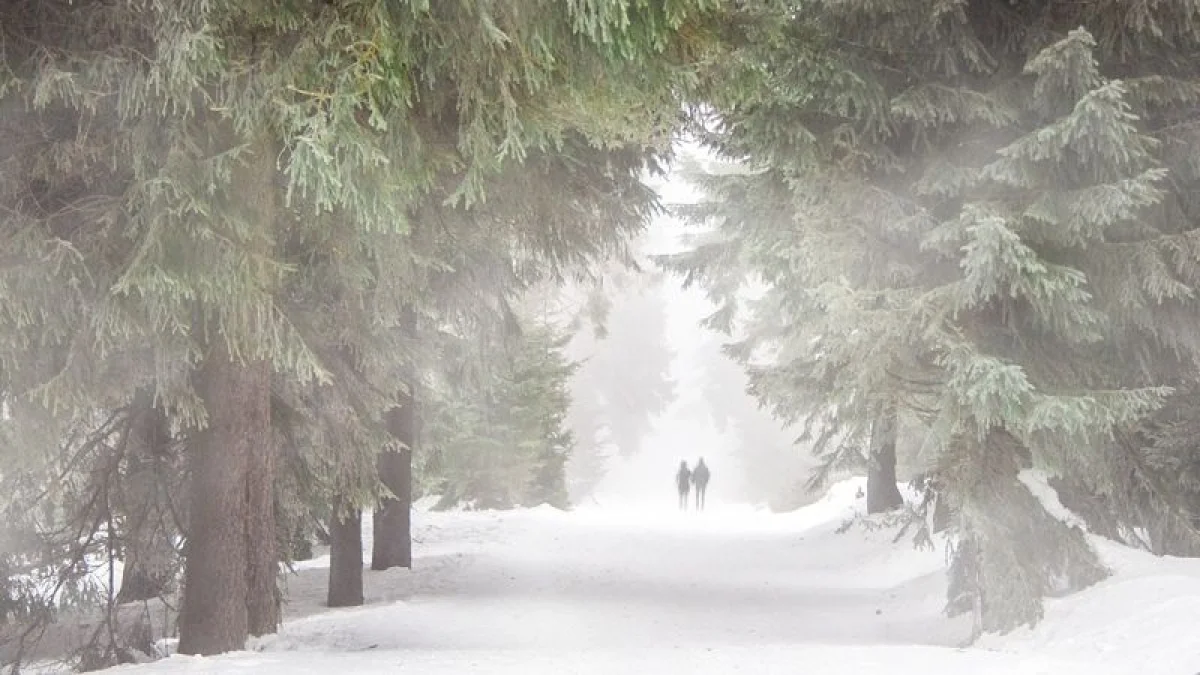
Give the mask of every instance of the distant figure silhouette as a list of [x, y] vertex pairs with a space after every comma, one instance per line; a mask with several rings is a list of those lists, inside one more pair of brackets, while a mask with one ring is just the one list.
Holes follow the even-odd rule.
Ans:
[[692, 474], [685, 461], [681, 460], [680, 466], [676, 475], [676, 480], [679, 499], [679, 506], [681, 510], [686, 510], [688, 503], [688, 496], [690, 489]]
[[706, 489], [710, 476], [710, 472], [703, 459], [704, 458], [700, 458], [692, 474], [692, 479], [696, 488], [696, 506], [697, 510], [701, 510], [705, 507]]

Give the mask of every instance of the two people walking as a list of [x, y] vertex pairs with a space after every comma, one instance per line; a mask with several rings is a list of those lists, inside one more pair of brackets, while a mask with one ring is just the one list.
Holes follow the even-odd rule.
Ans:
[[686, 460], [681, 460], [680, 466], [676, 476], [676, 481], [679, 498], [679, 508], [685, 510], [688, 505], [688, 496], [693, 484], [696, 490], [696, 510], [703, 510], [705, 503], [706, 488], [710, 477], [710, 471], [701, 457], [694, 469], [689, 469]]

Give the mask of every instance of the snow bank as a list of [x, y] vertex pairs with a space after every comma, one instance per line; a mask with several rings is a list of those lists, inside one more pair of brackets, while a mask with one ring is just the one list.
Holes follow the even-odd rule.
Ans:
[[984, 636], [978, 645], [1023, 654], [1051, 653], [1069, 659], [1099, 659], [1117, 672], [1157, 674], [1176, 673], [1192, 675], [1200, 671], [1200, 638], [1196, 637], [1195, 620], [1200, 614], [1200, 560], [1158, 557], [1097, 537], [1092, 537], [1102, 559], [1114, 572], [1113, 576], [1077, 594], [1047, 601], [1045, 619], [1033, 629], [1026, 628], [1005, 636]]
[[1075, 527], [1086, 532], [1088, 527], [1081, 517], [1067, 509], [1061, 502], [1055, 489], [1050, 485], [1049, 476], [1042, 471], [1034, 469], [1024, 469], [1018, 474], [1018, 478], [1046, 511], [1051, 516], [1069, 527]]

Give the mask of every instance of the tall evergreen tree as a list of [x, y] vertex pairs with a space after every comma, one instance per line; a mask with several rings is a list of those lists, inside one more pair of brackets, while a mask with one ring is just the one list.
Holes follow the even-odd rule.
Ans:
[[440, 507], [464, 503], [480, 508], [509, 508], [547, 503], [563, 509], [567, 506], [565, 467], [573, 442], [565, 423], [569, 401], [567, 385], [574, 368], [561, 353], [565, 340], [548, 327], [526, 324], [514, 334], [496, 340], [488, 350], [486, 370], [471, 379], [439, 377], [439, 395], [427, 437], [433, 459], [426, 477], [432, 491], [441, 495]]
[[[147, 388], [173, 425], [188, 431], [193, 481], [181, 650], [208, 653], [242, 647], [247, 633], [272, 630], [279, 617], [274, 582], [274, 474], [273, 389], [283, 407], [337, 394], [353, 444], [327, 466], [349, 496], [364, 496], [362, 468], [388, 443], [382, 415], [398, 403], [405, 364], [395, 357], [405, 308], [422, 301], [427, 268], [445, 266], [445, 259], [423, 259], [410, 243], [414, 221], [434, 203], [459, 207], [467, 223], [487, 204], [504, 198], [507, 167], [552, 168], [566, 145], [627, 153], [621, 170], [632, 171], [667, 138], [696, 48], [703, 48], [703, 2], [573, 4], [563, 13], [554, 3], [213, 3], [66, 2], [43, 0], [0, 7], [4, 48], [0, 79], [0, 164], [2, 267], [0, 389], [50, 411], [55, 421], [122, 406]], [[544, 251], [529, 264], [587, 259], [605, 248], [611, 226], [591, 218], [531, 222], [547, 211], [531, 200], [498, 230], [509, 248]], [[303, 298], [338, 297], [340, 326], [321, 320]], [[592, 235], [565, 247], [558, 227], [582, 223]]]
[[579, 394], [597, 397], [612, 442], [621, 456], [630, 457], [640, 450], [642, 440], [652, 428], [654, 418], [665, 410], [675, 396], [675, 385], [670, 376], [671, 363], [674, 356], [666, 341], [666, 303], [662, 293], [662, 279], [645, 275], [611, 300], [612, 306], [605, 319], [603, 336], [581, 366]]
[[1135, 431], [1181, 378], [1194, 379], [1195, 350], [1177, 327], [1195, 313], [1195, 165], [1184, 156], [1197, 139], [1189, 118], [1197, 97], [1197, 16], [1183, 4], [1127, 11], [1114, 4], [908, 1], [896, 3], [820, 2], [795, 9], [787, 2], [744, 3], [732, 54], [722, 62], [711, 100], [717, 115], [698, 131], [714, 150], [746, 161], [749, 170], [703, 179], [710, 201], [694, 215], [718, 223], [717, 239], [673, 264], [706, 283], [726, 304], [714, 321], [735, 317], [733, 274], [751, 271], [771, 289], [749, 310], [748, 338], [733, 349], [749, 365], [755, 390], [782, 414], [808, 419], [824, 441], [865, 438], [890, 404], [925, 421], [923, 456], [956, 518], [951, 609], [975, 611], [980, 630], [1004, 630], [1040, 617], [1042, 595], [1088, 584], [1105, 573], [1079, 530], [1050, 516], [1024, 482], [1026, 467], [1073, 479], [1120, 501], [1133, 488], [1168, 507], [1124, 438]]

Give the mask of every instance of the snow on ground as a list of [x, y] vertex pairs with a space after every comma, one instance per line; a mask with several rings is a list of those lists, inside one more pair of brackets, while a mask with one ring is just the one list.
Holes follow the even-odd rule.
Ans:
[[305, 564], [290, 580], [288, 618], [279, 634], [257, 642], [251, 651], [211, 658], [177, 656], [152, 664], [127, 668], [142, 673], [450, 673], [789, 673], [838, 675], [944, 673], [1079, 675], [1144, 673], [1192, 675], [1200, 668], [1200, 642], [1194, 638], [1194, 618], [1200, 611], [1200, 562], [1153, 558], [1108, 544], [1102, 549], [1118, 576], [1078, 595], [1052, 601], [1042, 626], [960, 649], [970, 626], [942, 615], [945, 551], [922, 551], [891, 542], [892, 531], [835, 530], [862, 505], [859, 479], [838, 484], [819, 502], [787, 515], [747, 507], [715, 504], [707, 513], [677, 512], [669, 497], [656, 507], [587, 507], [568, 513], [545, 507], [505, 512], [416, 512], [417, 555], [413, 571], [366, 572], [367, 607], [338, 610], [322, 608], [327, 558]]

